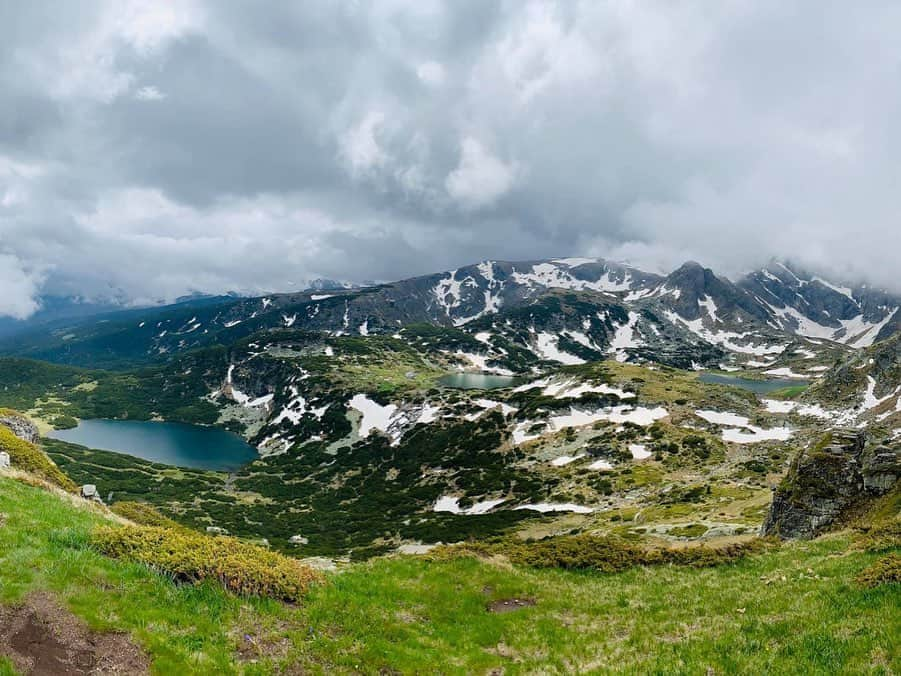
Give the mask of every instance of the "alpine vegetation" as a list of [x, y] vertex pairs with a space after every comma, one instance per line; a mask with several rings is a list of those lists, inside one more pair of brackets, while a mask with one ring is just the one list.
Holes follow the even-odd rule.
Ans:
[[56, 6], [39, 0], [0, 9], [0, 237], [0, 674], [471, 674], [843, 674], [900, 672], [901, 282], [897, 271], [898, 9], [894, 4], [726, 3], [433, 2], [260, 4], [89, 0]]

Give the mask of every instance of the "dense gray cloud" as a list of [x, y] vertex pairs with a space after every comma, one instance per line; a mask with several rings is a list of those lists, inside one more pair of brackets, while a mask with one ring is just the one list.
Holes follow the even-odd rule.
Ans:
[[28, 316], [41, 292], [120, 297], [140, 302], [198, 292], [289, 290], [319, 276], [355, 280], [400, 278], [478, 261], [595, 254], [664, 271], [691, 257], [733, 276], [776, 255], [899, 290], [894, 259], [901, 248], [901, 145], [898, 130], [901, 113], [901, 4], [890, 2], [485, 2], [481, 0], [269, 3], [132, 0], [85, 1], [77, 3], [2, 3], [0, 16], [0, 314]]

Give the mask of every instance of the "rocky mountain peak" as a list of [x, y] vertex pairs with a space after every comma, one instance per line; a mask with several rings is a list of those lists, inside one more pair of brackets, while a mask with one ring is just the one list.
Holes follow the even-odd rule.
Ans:
[[718, 277], [710, 268], [706, 268], [693, 260], [685, 263], [666, 278], [665, 287], [669, 292], [667, 302], [681, 317], [689, 320], [709, 318], [714, 323], [733, 319], [744, 320], [746, 315], [760, 319], [766, 318], [766, 311], [745, 294], [728, 279]]

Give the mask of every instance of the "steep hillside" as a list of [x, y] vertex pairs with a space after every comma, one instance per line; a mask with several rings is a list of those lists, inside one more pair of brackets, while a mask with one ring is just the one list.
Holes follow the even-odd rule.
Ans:
[[[901, 667], [894, 640], [898, 633], [899, 585], [864, 586], [885, 554], [867, 550], [866, 540], [852, 533], [763, 551], [736, 563], [699, 568], [675, 565], [628, 568], [620, 573], [556, 570], [510, 562], [499, 556], [482, 560], [465, 555], [383, 558], [331, 573], [298, 604], [286, 605], [265, 598], [236, 596], [215, 585], [179, 585], [143, 566], [106, 558], [89, 545], [95, 527], [110, 523], [105, 514], [0, 476], [0, 646], [0, 673], [13, 673], [44, 657], [129, 673], [245, 673], [476, 672], [671, 671], [676, 664], [678, 673], [721, 672], [893, 673]], [[674, 587], [693, 603], [671, 603]], [[44, 626], [44, 633], [27, 634], [27, 626]]]

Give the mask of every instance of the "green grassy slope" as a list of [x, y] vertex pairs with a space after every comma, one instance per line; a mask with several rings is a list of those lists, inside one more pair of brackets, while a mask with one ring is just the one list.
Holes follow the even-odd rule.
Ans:
[[[895, 639], [901, 632], [901, 590], [897, 584], [862, 590], [853, 579], [879, 556], [853, 547], [848, 534], [806, 543], [798, 543], [727, 566], [700, 570], [674, 567], [638, 568], [612, 575], [529, 569], [465, 558], [438, 563], [414, 558], [375, 559], [334, 574], [299, 607], [231, 596], [214, 586], [178, 586], [142, 567], [105, 559], [87, 546], [89, 531], [103, 517], [74, 507], [54, 495], [0, 477], [0, 603], [16, 602], [34, 590], [51, 590], [95, 629], [128, 631], [150, 653], [156, 673], [269, 673], [288, 666], [317, 673], [376, 672], [384, 668], [404, 672], [473, 673], [502, 668], [508, 673], [705, 673], [709, 667], [716, 673], [897, 673], [901, 665]], [[508, 598], [533, 599], [537, 605], [503, 615], [486, 612], [491, 601]]]

